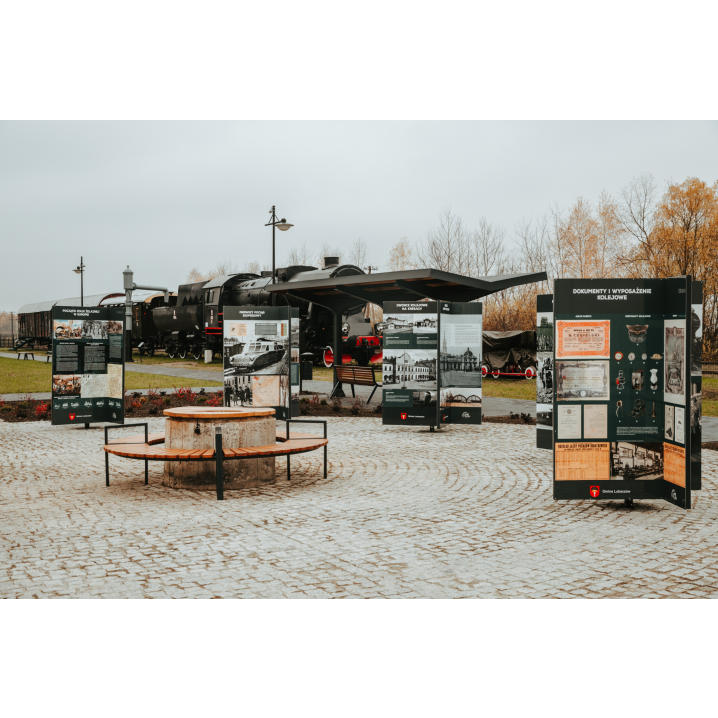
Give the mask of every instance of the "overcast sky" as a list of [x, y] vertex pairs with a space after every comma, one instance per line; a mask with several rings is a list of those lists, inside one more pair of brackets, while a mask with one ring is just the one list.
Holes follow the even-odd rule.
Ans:
[[85, 257], [85, 294], [121, 290], [124, 266], [133, 268], [136, 282], [177, 288], [192, 267], [209, 268], [219, 260], [271, 262], [271, 229], [264, 227], [271, 204], [296, 227], [277, 236], [278, 267], [293, 242], [318, 249], [324, 243], [348, 246], [359, 237], [367, 242], [371, 264], [385, 270], [389, 247], [403, 236], [418, 240], [435, 224], [440, 210], [449, 205], [471, 226], [483, 216], [510, 231], [520, 219], [540, 216], [555, 202], [566, 207], [580, 195], [594, 202], [603, 188], [613, 193], [642, 172], [651, 172], [661, 186], [694, 175], [712, 184], [718, 178], [718, 122], [118, 122], [0, 122], [0, 234], [2, 238], [3, 280], [0, 284], [0, 309], [16, 311], [22, 304], [79, 295], [79, 277], [70, 271]]

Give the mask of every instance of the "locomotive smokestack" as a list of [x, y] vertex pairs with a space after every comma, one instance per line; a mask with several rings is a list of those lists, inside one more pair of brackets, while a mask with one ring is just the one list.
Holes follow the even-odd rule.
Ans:
[[339, 257], [333, 256], [324, 257], [324, 267], [325, 269], [338, 266], [339, 264]]

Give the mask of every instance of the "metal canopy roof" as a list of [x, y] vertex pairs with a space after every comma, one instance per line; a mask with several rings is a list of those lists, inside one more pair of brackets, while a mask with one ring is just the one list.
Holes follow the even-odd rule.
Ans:
[[345, 310], [360, 303], [369, 302], [380, 304], [387, 301], [417, 301], [424, 298], [442, 301], [469, 302], [511, 287], [547, 280], [547, 273], [541, 272], [473, 278], [434, 269], [418, 269], [404, 271], [346, 276], [268, 285], [266, 291], [293, 296], [328, 308], [336, 312]]
[[[81, 298], [77, 297], [25, 305], [19, 309], [18, 314], [27, 314], [50, 311], [55, 306], [81, 307]], [[85, 296], [83, 302], [84, 306], [91, 307], [100, 306], [103, 300], [114, 297], [126, 296], [123, 291], [119, 293], [110, 293]]]

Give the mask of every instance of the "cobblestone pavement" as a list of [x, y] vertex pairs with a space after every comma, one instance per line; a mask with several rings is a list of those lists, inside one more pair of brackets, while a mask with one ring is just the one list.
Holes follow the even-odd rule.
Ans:
[[[486, 424], [479, 428], [453, 428], [432, 433], [418, 429], [383, 427], [378, 419], [330, 419], [330, 475], [323, 479], [320, 453], [294, 458], [292, 482], [279, 478], [275, 486], [227, 493], [225, 502], [217, 502], [213, 494], [171, 490], [160, 485], [162, 465], [150, 465], [150, 486], [143, 486], [143, 463], [111, 457], [111, 488], [104, 487], [103, 429], [52, 427], [45, 423], [0, 424], [0, 523], [0, 597], [697, 597], [718, 595], [717, 452], [704, 451], [704, 489], [694, 495], [695, 508], [688, 512], [661, 501], [640, 501], [631, 511], [618, 502], [555, 502], [550, 495], [551, 453], [534, 449], [535, 431], [532, 427]], [[161, 430], [162, 419], [154, 419], [150, 430]]]

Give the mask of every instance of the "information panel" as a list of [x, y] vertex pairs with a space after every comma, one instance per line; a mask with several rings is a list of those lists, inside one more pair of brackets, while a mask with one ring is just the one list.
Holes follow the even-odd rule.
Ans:
[[85, 424], [100, 422], [124, 423], [124, 307], [69, 307], [55, 306], [52, 310], [52, 396], [51, 421], [53, 425], [80, 423]]
[[442, 424], [482, 424], [482, 419], [482, 302], [452, 303], [442, 302], [440, 321], [439, 381]]
[[275, 409], [277, 419], [283, 420], [289, 417], [290, 395], [290, 341], [291, 307], [242, 307], [224, 306], [223, 322], [224, 407], [271, 407]]
[[386, 425], [402, 424], [432, 426], [438, 425], [438, 409], [437, 402], [438, 384], [437, 377], [438, 331], [439, 319], [437, 301], [419, 301], [415, 302], [384, 302], [382, 417], [382, 423]]
[[[554, 458], [554, 498], [561, 499], [662, 498], [687, 509], [691, 507], [691, 489], [700, 488], [700, 353], [702, 317], [702, 285], [688, 277], [665, 279], [622, 280], [618, 279], [556, 279], [554, 293], [554, 316], [538, 311], [539, 379], [537, 383], [538, 423], [548, 427], [550, 422], [542, 417], [551, 397]], [[537, 445], [551, 448], [542, 437], [543, 429], [537, 429]], [[553, 318], [552, 343], [549, 351], [548, 328]]]
[[460, 303], [427, 301], [423, 302], [388, 302], [384, 304], [383, 383], [383, 423], [389, 425], [401, 424], [433, 426], [452, 424], [481, 424], [482, 410], [482, 304], [478, 302]]
[[554, 328], [553, 295], [537, 295], [537, 377], [536, 382], [537, 400], [537, 448], [553, 450], [553, 416], [554, 372]]

